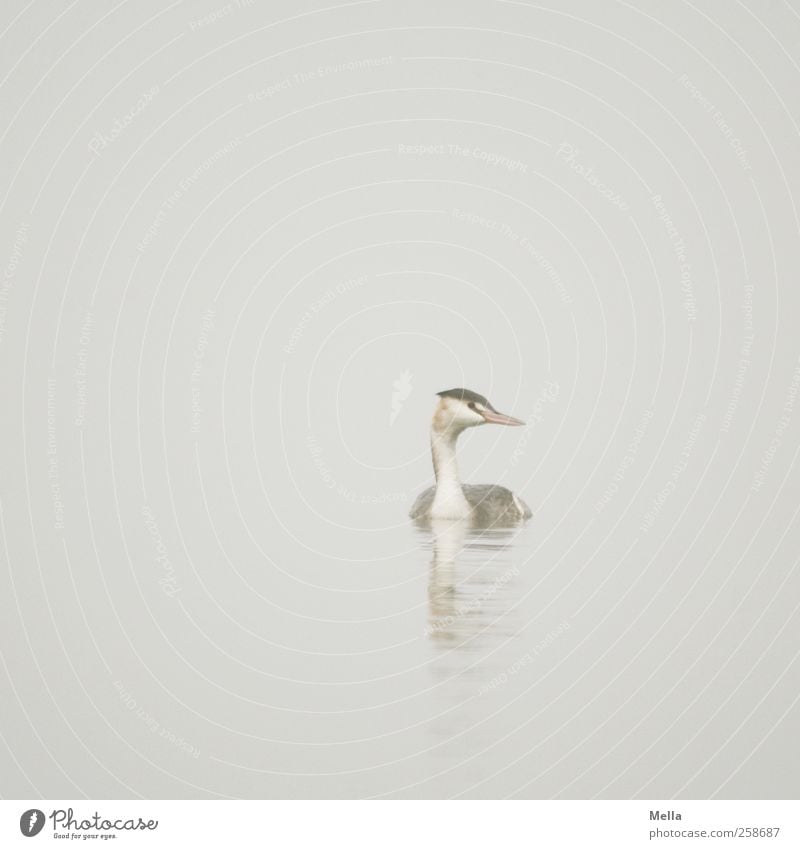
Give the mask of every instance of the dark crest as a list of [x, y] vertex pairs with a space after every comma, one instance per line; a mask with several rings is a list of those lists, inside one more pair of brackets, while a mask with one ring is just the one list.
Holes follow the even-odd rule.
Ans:
[[484, 396], [470, 390], [462, 388], [455, 388], [435, 393], [441, 397], [449, 397], [468, 402], [479, 403], [489, 410], [496, 412], [494, 408]]

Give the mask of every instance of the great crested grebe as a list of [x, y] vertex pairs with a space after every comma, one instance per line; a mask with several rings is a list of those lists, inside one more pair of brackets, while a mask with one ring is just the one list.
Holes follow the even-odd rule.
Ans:
[[440, 399], [434, 413], [431, 426], [431, 448], [436, 484], [422, 492], [415, 501], [409, 514], [412, 519], [419, 521], [442, 519], [468, 519], [471, 524], [485, 527], [514, 525], [532, 516], [528, 506], [512, 492], [504, 487], [495, 485], [465, 485], [460, 482], [456, 459], [456, 442], [461, 432], [468, 428], [489, 423], [516, 426], [525, 425], [521, 420], [498, 412], [484, 396], [466, 389], [456, 388], [437, 393]]

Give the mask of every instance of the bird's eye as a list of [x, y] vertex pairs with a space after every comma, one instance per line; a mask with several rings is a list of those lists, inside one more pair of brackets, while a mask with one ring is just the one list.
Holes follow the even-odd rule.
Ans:
[[476, 406], [475, 402], [469, 402], [468, 405], [469, 408], [474, 411], [475, 409], [476, 411]]

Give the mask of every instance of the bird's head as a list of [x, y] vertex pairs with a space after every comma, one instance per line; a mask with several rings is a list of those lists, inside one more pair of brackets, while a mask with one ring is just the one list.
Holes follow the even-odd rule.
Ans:
[[467, 389], [456, 388], [438, 392], [439, 401], [434, 412], [433, 429], [440, 433], [450, 432], [456, 434], [467, 428], [485, 424], [497, 424], [509, 426], [522, 426], [524, 422], [511, 416], [498, 412], [484, 396]]

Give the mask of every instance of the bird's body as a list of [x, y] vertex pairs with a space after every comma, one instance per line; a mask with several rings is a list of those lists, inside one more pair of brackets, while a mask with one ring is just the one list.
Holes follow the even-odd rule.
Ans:
[[[469, 507], [470, 518], [474, 524], [481, 526], [504, 526], [517, 524], [531, 517], [532, 513], [527, 504], [510, 490], [499, 485], [483, 484], [462, 484], [462, 493]], [[431, 510], [436, 493], [436, 487], [432, 486], [420, 493], [410, 511], [410, 517], [417, 521], [431, 518]]]
[[439, 393], [440, 399], [434, 414], [431, 426], [431, 448], [436, 484], [419, 495], [410, 511], [411, 518], [419, 522], [442, 519], [468, 520], [472, 525], [484, 527], [517, 525], [531, 516], [531, 511], [524, 502], [508, 489], [495, 485], [463, 485], [460, 479], [456, 461], [456, 442], [462, 431], [470, 427], [490, 423], [516, 426], [525, 424], [519, 420], [497, 412], [485, 397], [466, 389], [453, 389]]

